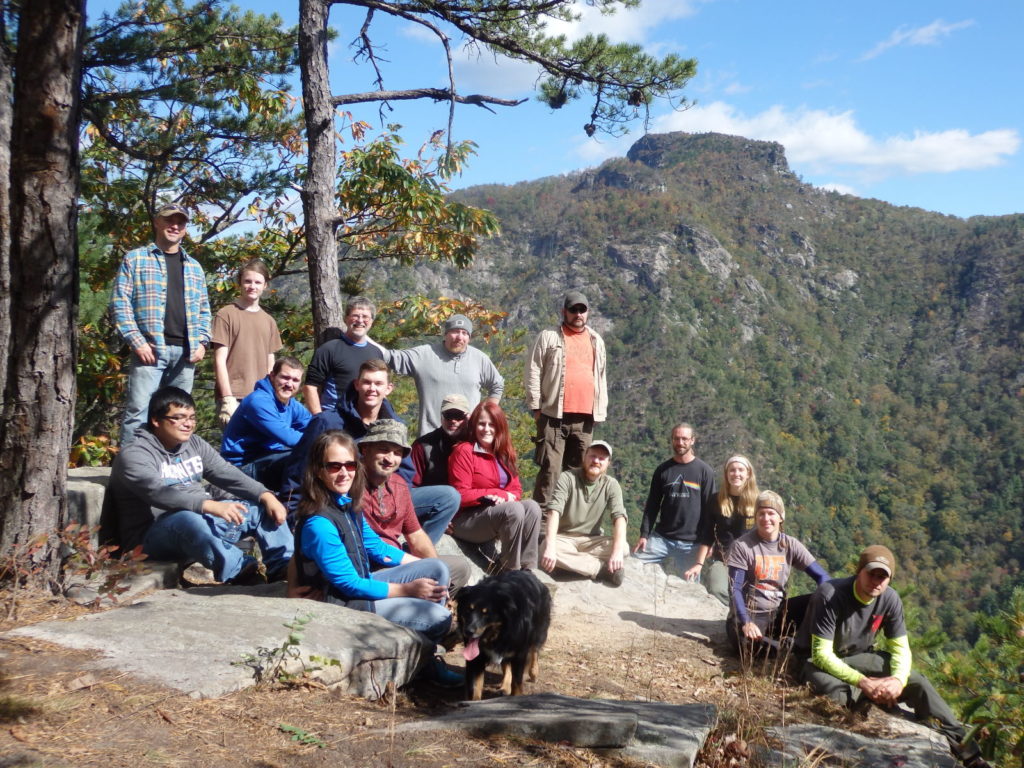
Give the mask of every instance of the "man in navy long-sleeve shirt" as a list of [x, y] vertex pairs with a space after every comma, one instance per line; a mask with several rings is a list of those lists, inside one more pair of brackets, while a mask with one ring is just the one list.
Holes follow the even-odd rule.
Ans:
[[675, 426], [671, 433], [673, 456], [658, 467], [653, 476], [640, 528], [640, 537], [634, 551], [634, 556], [646, 562], [661, 563], [668, 557], [674, 562], [679, 575], [683, 575], [695, 562], [697, 547], [697, 536], [702, 516], [710, 513], [716, 490], [714, 473], [710, 466], [695, 456], [694, 449], [696, 438], [694, 429], [690, 424], [680, 423]]

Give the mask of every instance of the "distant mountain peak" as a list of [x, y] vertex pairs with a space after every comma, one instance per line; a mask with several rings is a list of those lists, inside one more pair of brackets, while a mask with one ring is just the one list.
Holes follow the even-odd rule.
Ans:
[[673, 132], [664, 134], [647, 134], [634, 143], [626, 155], [630, 161], [642, 163], [652, 168], [665, 168], [676, 165], [691, 163], [707, 155], [730, 155], [763, 165], [766, 169], [778, 174], [791, 174], [783, 146], [776, 142], [754, 140], [743, 137], [710, 132], [706, 133]]

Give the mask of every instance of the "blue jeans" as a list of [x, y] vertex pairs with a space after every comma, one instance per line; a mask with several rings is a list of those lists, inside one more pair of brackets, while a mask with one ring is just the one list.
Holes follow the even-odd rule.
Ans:
[[435, 545], [445, 531], [459, 508], [461, 500], [459, 493], [452, 486], [442, 485], [430, 486], [410, 487], [410, 492], [416, 515], [424, 531]]
[[227, 581], [238, 575], [246, 563], [246, 556], [234, 543], [247, 536], [254, 536], [258, 542], [269, 577], [286, 568], [293, 552], [294, 537], [286, 525], [278, 525], [256, 505], [242, 502], [248, 508], [243, 523], [233, 524], [216, 516], [184, 510], [165, 513], [156, 519], [143, 538], [143, 550], [151, 559], [191, 562], [199, 562], [213, 571], [218, 581]]
[[668, 539], [652, 531], [647, 538], [645, 551], [633, 553], [633, 557], [648, 563], [662, 563], [668, 573], [669, 571], [663, 562], [668, 559], [677, 575], [681, 576], [696, 563], [697, 547], [697, 542]]
[[191, 394], [194, 375], [194, 365], [189, 361], [186, 349], [180, 346], [167, 345], [164, 357], [158, 356], [155, 365], [143, 365], [133, 351], [128, 378], [125, 411], [123, 416], [120, 440], [120, 447], [128, 445], [134, 438], [135, 433], [139, 427], [146, 423], [150, 399], [157, 390], [165, 386], [176, 386]]
[[283, 474], [292, 456], [292, 451], [290, 450], [271, 452], [239, 467], [243, 473], [259, 482], [275, 493], [281, 486]]
[[[445, 599], [435, 603], [425, 599], [410, 597], [383, 598], [373, 603], [377, 614], [394, 623], [422, 633], [436, 644], [444, 638], [451, 625], [451, 613], [445, 606]], [[435, 558], [427, 558], [403, 565], [379, 570], [370, 575], [374, 580], [392, 583], [406, 583], [419, 578], [430, 578], [444, 585], [449, 584], [449, 572], [445, 562]]]

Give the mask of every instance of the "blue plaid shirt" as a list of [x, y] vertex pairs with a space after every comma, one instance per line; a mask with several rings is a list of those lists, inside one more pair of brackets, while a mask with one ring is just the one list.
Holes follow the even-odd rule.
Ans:
[[[164, 334], [165, 306], [167, 302], [167, 281], [164, 255], [155, 244], [131, 250], [124, 257], [115, 280], [110, 304], [117, 330], [133, 350], [149, 343], [153, 345], [158, 357], [164, 357], [166, 348]], [[184, 292], [189, 352], [194, 352], [204, 341], [208, 344], [211, 338], [211, 316], [205, 276], [199, 263], [181, 250], [184, 260]]]

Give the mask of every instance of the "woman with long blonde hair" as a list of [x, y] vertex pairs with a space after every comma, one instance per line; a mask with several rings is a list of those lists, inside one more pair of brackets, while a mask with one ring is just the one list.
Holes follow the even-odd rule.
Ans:
[[754, 469], [749, 459], [741, 455], [733, 455], [724, 465], [722, 482], [719, 488], [711, 514], [703, 517], [698, 535], [699, 546], [695, 564], [683, 576], [688, 580], [696, 582], [704, 572], [704, 582], [708, 592], [725, 605], [729, 605], [729, 580], [725, 560], [730, 544], [737, 538], [754, 527], [756, 502], [759, 491]]

